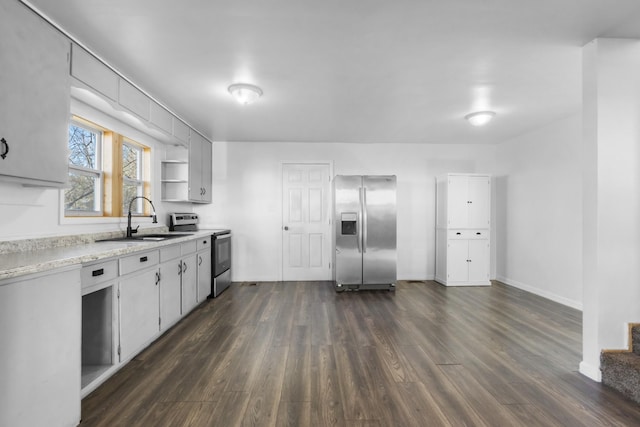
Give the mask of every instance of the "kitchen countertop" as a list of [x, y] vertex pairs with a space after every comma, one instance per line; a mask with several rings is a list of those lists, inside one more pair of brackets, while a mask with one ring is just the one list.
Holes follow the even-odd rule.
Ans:
[[73, 244], [66, 246], [43, 248], [39, 248], [37, 244], [32, 245], [35, 249], [28, 249], [12, 252], [5, 252], [0, 255], [0, 280], [9, 279], [25, 275], [38, 273], [66, 266], [86, 264], [100, 260], [124, 255], [141, 251], [150, 250], [203, 237], [214, 235], [218, 230], [201, 230], [189, 232], [190, 235], [159, 241], [138, 241], [134, 242], [128, 241], [116, 242], [110, 241]]

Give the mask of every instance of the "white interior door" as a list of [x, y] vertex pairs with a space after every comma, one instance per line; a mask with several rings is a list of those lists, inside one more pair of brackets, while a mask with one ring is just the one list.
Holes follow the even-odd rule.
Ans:
[[330, 218], [330, 164], [283, 164], [282, 187], [283, 212], [282, 225], [282, 240], [283, 280], [301, 281], [324, 280], [331, 280], [330, 259], [331, 261]]

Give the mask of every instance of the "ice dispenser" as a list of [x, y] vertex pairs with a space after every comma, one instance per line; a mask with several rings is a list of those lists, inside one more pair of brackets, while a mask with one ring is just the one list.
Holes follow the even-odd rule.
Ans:
[[357, 235], [357, 213], [341, 213], [341, 235]]

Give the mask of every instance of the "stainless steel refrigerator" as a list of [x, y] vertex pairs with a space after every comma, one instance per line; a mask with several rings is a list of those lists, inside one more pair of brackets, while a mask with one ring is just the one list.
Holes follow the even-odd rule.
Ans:
[[337, 175], [334, 180], [334, 198], [335, 250], [334, 270], [336, 291], [374, 289], [395, 290], [396, 274], [396, 177], [392, 175], [388, 176], [353, 176]]

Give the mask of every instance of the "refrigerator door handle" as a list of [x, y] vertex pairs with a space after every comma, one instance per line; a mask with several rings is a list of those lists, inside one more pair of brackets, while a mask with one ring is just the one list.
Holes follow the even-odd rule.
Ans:
[[357, 242], [358, 252], [361, 253], [363, 252], [362, 243], [362, 221], [363, 203], [363, 199], [362, 188], [359, 188], [359, 202], [360, 208], [358, 213], [357, 226]]
[[368, 223], [367, 214], [367, 209], [366, 188], [365, 186], [362, 190], [363, 194], [362, 204], [363, 220], [362, 226], [363, 238], [363, 245], [362, 252], [366, 254], [367, 248], [367, 221]]

